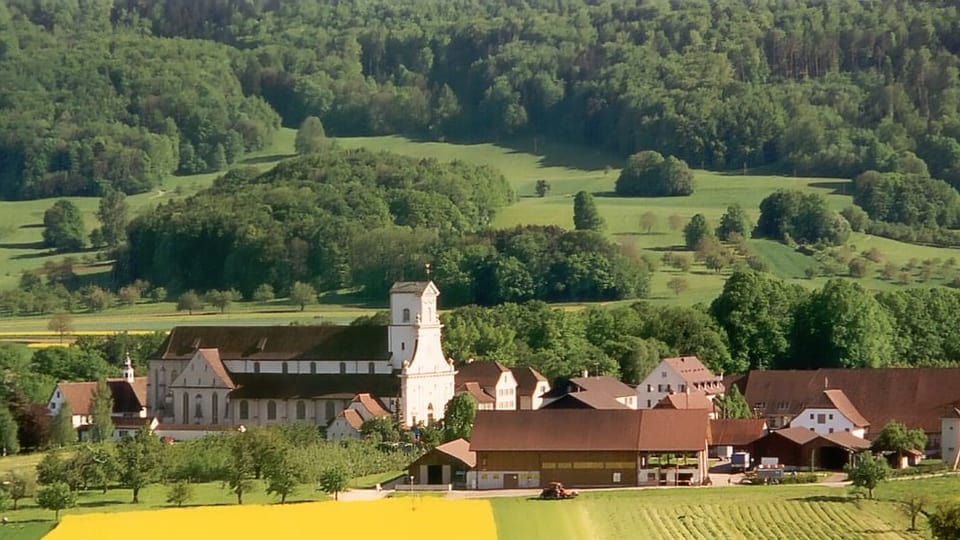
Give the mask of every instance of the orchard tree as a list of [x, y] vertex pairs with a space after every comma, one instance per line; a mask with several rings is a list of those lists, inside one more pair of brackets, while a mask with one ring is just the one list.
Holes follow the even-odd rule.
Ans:
[[873, 451], [880, 452], [894, 452], [899, 460], [906, 452], [915, 450], [921, 452], [925, 450], [927, 443], [927, 437], [923, 429], [909, 429], [902, 423], [893, 419], [885, 425], [874, 440], [871, 447]]
[[221, 313], [225, 312], [226, 308], [231, 304], [242, 299], [242, 295], [237, 291], [233, 289], [228, 290], [216, 290], [208, 291], [204, 296], [204, 300], [218, 309]]
[[535, 190], [537, 196], [542, 198], [549, 194], [551, 187], [550, 183], [544, 179], [539, 179], [536, 181]]
[[874, 456], [868, 452], [863, 452], [856, 457], [853, 465], [848, 465], [845, 469], [853, 486], [860, 487], [867, 489], [869, 499], [873, 499], [873, 491], [881, 480], [886, 479], [890, 471], [889, 466], [884, 458]]
[[193, 311], [203, 309], [203, 303], [198, 294], [194, 291], [190, 290], [183, 293], [179, 296], [177, 303], [177, 311], [188, 311], [188, 315], [192, 315]]
[[47, 329], [58, 333], [61, 345], [63, 342], [64, 335], [73, 331], [73, 317], [66, 313], [55, 313], [48, 322]]
[[603, 229], [604, 225], [604, 221], [597, 209], [593, 196], [589, 193], [585, 191], [580, 191], [575, 195], [574, 202], [574, 215], [573, 219], [576, 230], [588, 230], [599, 231]]
[[6, 404], [0, 404], [0, 457], [19, 453], [20, 449], [20, 445], [18, 435], [18, 425], [13, 416], [10, 410]]
[[65, 199], [60, 199], [52, 207], [45, 211], [43, 221], [44, 228], [43, 239], [46, 245], [60, 251], [75, 251], [81, 249], [85, 243], [85, 234], [82, 211], [72, 202]]
[[292, 287], [290, 293], [290, 301], [295, 304], [300, 306], [300, 311], [304, 311], [307, 304], [311, 304], [317, 301], [317, 291], [313, 286], [307, 283], [299, 282], [295, 282]]
[[346, 490], [349, 479], [346, 471], [339, 467], [330, 467], [323, 471], [319, 478], [320, 489], [329, 494], [333, 494], [337, 501], [339, 497], [339, 493]]
[[716, 230], [716, 236], [723, 241], [730, 241], [732, 235], [736, 234], [743, 238], [749, 237], [750, 231], [749, 221], [742, 207], [738, 204], [733, 204], [727, 208], [726, 212], [721, 216], [720, 223]]
[[657, 214], [651, 211], [648, 211], [643, 213], [640, 217], [640, 227], [644, 230], [646, 234], [651, 234], [653, 230], [656, 226], [658, 222], [658, 218]]
[[667, 282], [667, 287], [672, 291], [678, 296], [689, 288], [689, 284], [687, 280], [683, 278], [679, 277], [675, 277]]
[[703, 215], [698, 213], [694, 215], [683, 229], [686, 247], [690, 249], [695, 249], [704, 241], [713, 238], [713, 232], [708, 221]]
[[19, 500], [35, 496], [36, 489], [36, 481], [34, 475], [26, 471], [9, 471], [3, 479], [3, 484], [7, 493], [12, 501], [14, 512], [18, 509]]
[[62, 482], [57, 482], [52, 484], [41, 487], [38, 491], [36, 496], [38, 507], [55, 511], [55, 520], [59, 522], [60, 511], [74, 505], [76, 501], [75, 496], [73, 492], [68, 485]]
[[158, 437], [154, 436], [147, 427], [142, 427], [135, 435], [124, 437], [117, 445], [119, 469], [119, 478], [122, 485], [133, 490], [132, 503], [138, 503], [140, 489], [158, 480], [161, 472], [163, 452], [163, 447]]
[[188, 480], [178, 480], [169, 485], [165, 501], [169, 504], [173, 504], [179, 507], [193, 498], [193, 486]]
[[327, 143], [324, 127], [320, 119], [315, 116], [308, 116], [302, 123], [296, 134], [295, 141], [295, 150], [297, 154], [303, 154], [319, 152], [325, 148]]
[[243, 495], [254, 488], [255, 463], [254, 458], [253, 437], [250, 431], [243, 431], [232, 436], [229, 443], [230, 459], [230, 466], [227, 470], [225, 481], [227, 485], [237, 498], [237, 504], [243, 504]]
[[458, 438], [469, 439], [471, 434], [473, 424], [476, 416], [477, 406], [475, 399], [468, 393], [462, 392], [453, 397], [445, 406], [444, 421], [444, 440], [448, 441], [453, 440]]
[[272, 449], [263, 469], [263, 474], [266, 484], [266, 494], [280, 496], [281, 504], [285, 504], [287, 498], [296, 491], [299, 486], [299, 471], [296, 463], [289, 455], [289, 449], [283, 444], [279, 444]]

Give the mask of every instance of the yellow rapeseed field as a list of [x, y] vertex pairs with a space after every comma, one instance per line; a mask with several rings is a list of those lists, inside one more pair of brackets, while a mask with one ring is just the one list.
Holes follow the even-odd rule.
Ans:
[[44, 540], [129, 540], [132, 536], [139, 540], [213, 538], [277, 540], [311, 538], [449, 540], [496, 540], [496, 528], [490, 503], [485, 500], [447, 500], [435, 497], [408, 497], [358, 502], [329, 502], [255, 506], [221, 506], [67, 516]]

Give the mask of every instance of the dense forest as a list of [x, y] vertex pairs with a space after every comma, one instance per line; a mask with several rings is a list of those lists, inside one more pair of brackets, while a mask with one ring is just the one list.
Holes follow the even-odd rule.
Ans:
[[521, 135], [549, 135], [626, 154], [653, 149], [700, 167], [723, 169], [766, 166], [797, 174], [851, 177], [865, 171], [923, 173], [960, 186], [960, 13], [954, 1], [667, 1], [491, 0], [397, 0], [357, 1], [194, 0], [11, 0], [0, 7], [0, 194], [7, 198], [98, 192], [105, 184], [130, 192], [146, 190], [165, 173], [217, 170], [266, 143], [280, 120], [292, 128], [313, 114], [335, 135], [403, 133], [420, 137], [494, 140]]

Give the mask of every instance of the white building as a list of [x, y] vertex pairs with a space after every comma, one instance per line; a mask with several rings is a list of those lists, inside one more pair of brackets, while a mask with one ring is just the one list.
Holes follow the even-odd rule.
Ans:
[[714, 375], [695, 355], [664, 359], [637, 387], [638, 408], [653, 408], [666, 396], [673, 393], [681, 393], [698, 390], [702, 391], [710, 398], [725, 391], [721, 376]]
[[857, 437], [864, 438], [870, 423], [861, 414], [847, 397], [842, 390], [836, 389], [822, 391], [819, 397], [804, 408], [790, 423], [790, 427], [799, 427], [808, 429], [822, 435], [838, 432], [848, 432]]
[[156, 358], [150, 361], [147, 400], [149, 411], [159, 417], [162, 423], [186, 425], [263, 425], [276, 423], [305, 422], [327, 427], [360, 394], [370, 394], [378, 399], [407, 428], [441, 418], [446, 403], [454, 394], [454, 370], [452, 362], [442, 356], [441, 329], [437, 311], [438, 288], [431, 282], [403, 282], [395, 284], [390, 293], [390, 325], [382, 326], [177, 327], [172, 330]]

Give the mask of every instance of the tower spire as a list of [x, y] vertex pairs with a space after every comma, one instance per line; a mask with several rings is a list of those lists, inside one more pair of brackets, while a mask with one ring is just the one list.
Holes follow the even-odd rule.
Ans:
[[129, 352], [127, 352], [125, 357], [124, 366], [122, 373], [123, 379], [127, 382], [132, 384], [134, 382], [135, 374]]
[[427, 262], [429, 263], [425, 263], [425, 270], [426, 280], [429, 281], [431, 280], [431, 263]]

